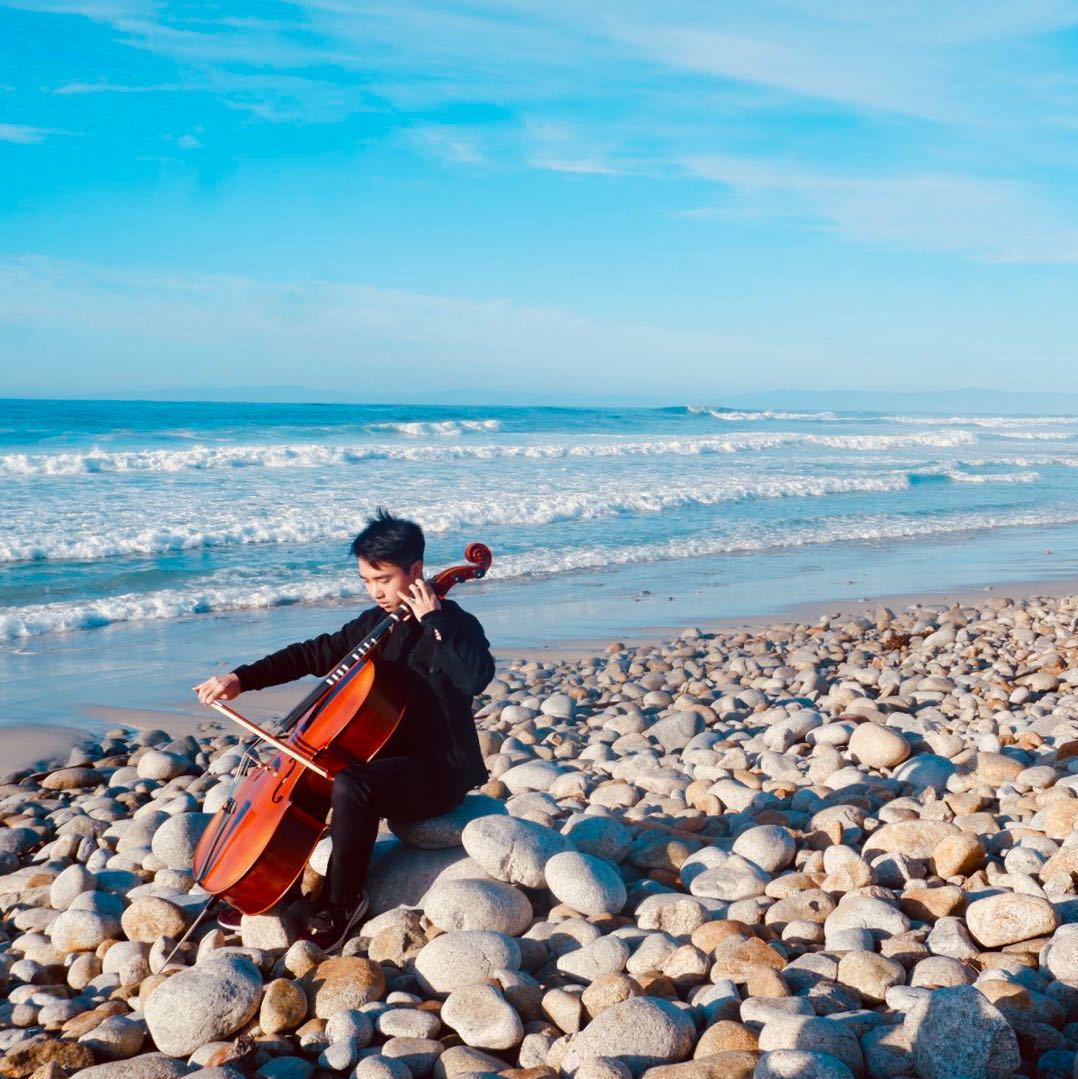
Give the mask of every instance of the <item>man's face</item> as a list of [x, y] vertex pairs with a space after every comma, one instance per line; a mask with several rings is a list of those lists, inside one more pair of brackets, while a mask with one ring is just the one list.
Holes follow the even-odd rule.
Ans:
[[387, 562], [372, 563], [359, 556], [358, 569], [370, 597], [377, 605], [387, 612], [395, 609], [401, 602], [401, 593], [407, 592], [408, 588], [421, 577], [423, 566], [422, 561], [417, 561], [407, 568]]

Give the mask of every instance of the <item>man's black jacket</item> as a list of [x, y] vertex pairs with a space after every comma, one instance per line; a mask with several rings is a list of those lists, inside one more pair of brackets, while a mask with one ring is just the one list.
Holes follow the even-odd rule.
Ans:
[[[471, 708], [473, 697], [482, 691], [494, 676], [494, 662], [479, 620], [449, 600], [442, 600], [441, 608], [426, 615], [418, 625], [413, 619], [395, 628], [375, 657], [379, 668], [391, 674], [405, 692], [407, 707], [403, 722], [378, 756], [408, 755], [428, 760], [445, 796], [457, 799], [487, 779]], [[262, 689], [309, 675], [323, 676], [365, 639], [386, 613], [374, 606], [333, 633], [294, 643], [252, 664], [235, 668], [243, 691]]]

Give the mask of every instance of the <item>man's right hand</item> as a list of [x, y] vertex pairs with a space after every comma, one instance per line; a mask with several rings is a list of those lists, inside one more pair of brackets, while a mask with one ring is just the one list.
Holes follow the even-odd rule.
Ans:
[[208, 705], [217, 700], [232, 700], [242, 692], [239, 679], [236, 674], [231, 672], [221, 676], [213, 676], [193, 687], [202, 705]]

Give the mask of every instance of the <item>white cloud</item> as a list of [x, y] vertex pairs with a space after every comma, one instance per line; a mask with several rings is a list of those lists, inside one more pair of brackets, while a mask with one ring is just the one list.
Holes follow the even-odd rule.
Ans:
[[746, 340], [643, 323], [596, 320], [564, 308], [523, 305], [499, 299], [478, 300], [327, 281], [275, 282], [208, 274], [171, 275], [36, 257], [0, 260], [0, 322], [30, 335], [35, 353], [64, 362], [72, 356], [92, 355], [103, 373], [118, 369], [126, 358], [154, 355], [156, 365], [182, 361], [186, 383], [214, 377], [234, 363], [248, 381], [254, 360], [263, 381], [296, 381], [296, 370], [316, 371], [326, 384], [336, 378], [358, 379], [362, 372], [403, 382], [421, 377], [430, 384], [514, 387], [564, 380], [576, 390], [621, 392], [610, 384], [611, 371], [635, 372], [639, 390], [655, 365], [661, 363], [667, 392], [685, 391], [728, 368], [736, 382], [743, 364], [797, 361], [800, 357]]
[[20, 144], [32, 144], [41, 142], [49, 135], [55, 133], [49, 129], [14, 124], [0, 123], [0, 142], [8, 142]]
[[408, 130], [407, 137], [409, 142], [423, 153], [440, 160], [454, 164], [469, 165], [483, 164], [486, 160], [486, 155], [482, 148], [483, 134], [477, 130], [448, 125], [419, 125]]
[[193, 88], [192, 86], [176, 83], [171, 83], [136, 85], [119, 84], [106, 82], [94, 83], [75, 82], [62, 85], [53, 89], [52, 93], [60, 96], [98, 94], [127, 94], [168, 93], [177, 92]]
[[808, 171], [792, 163], [711, 155], [687, 160], [686, 165], [695, 174], [723, 185], [732, 197], [710, 213], [749, 213], [778, 218], [806, 218], [834, 231], [848, 240], [891, 247], [967, 255], [990, 262], [1078, 262], [1078, 222], [1046, 205], [1034, 187], [1016, 181], [931, 173], [889, 176], [840, 175]]

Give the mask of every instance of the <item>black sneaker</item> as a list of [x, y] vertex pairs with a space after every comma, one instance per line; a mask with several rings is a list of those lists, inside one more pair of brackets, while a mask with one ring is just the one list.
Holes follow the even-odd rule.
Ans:
[[353, 906], [330, 903], [315, 912], [310, 918], [305, 929], [301, 934], [301, 938], [310, 941], [329, 954], [341, 948], [362, 924], [370, 908], [370, 900], [366, 893], [362, 891]]

